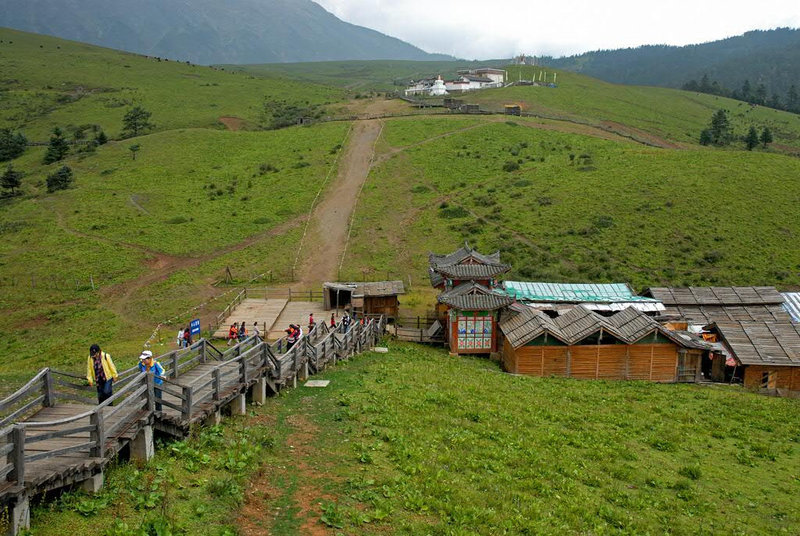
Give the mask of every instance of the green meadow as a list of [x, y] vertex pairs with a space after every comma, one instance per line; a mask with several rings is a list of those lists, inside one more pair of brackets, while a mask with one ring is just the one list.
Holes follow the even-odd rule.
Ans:
[[[542, 114], [546, 117], [560, 118], [609, 127], [618, 132], [646, 139], [639, 131], [682, 144], [697, 144], [701, 130], [708, 127], [712, 114], [721, 108], [728, 111], [734, 136], [743, 138], [751, 126], [758, 128], [769, 127], [776, 139], [774, 150], [796, 154], [800, 148], [800, 115], [763, 107], [752, 106], [743, 102], [715, 96], [665, 88], [617, 85], [569, 72], [530, 66], [507, 66], [508, 80], [529, 79], [541, 71], [547, 71], [549, 82], [557, 71], [557, 88], [522, 86], [482, 91], [463, 96], [466, 101], [477, 103], [488, 109], [502, 109], [503, 104], [520, 104], [525, 111]], [[735, 142], [736, 147], [743, 148], [743, 143]]]
[[126, 535], [139, 526], [167, 525], [173, 534], [406, 534], [410, 535], [591, 534], [796, 534], [800, 528], [796, 497], [800, 494], [797, 401], [765, 397], [722, 387], [515, 377], [499, 373], [498, 365], [482, 359], [452, 358], [446, 352], [408, 344], [391, 344], [389, 354], [363, 354], [320, 375], [332, 382], [326, 389], [295, 388], [219, 428], [206, 429], [190, 440], [166, 445], [143, 470], [128, 464], [110, 473], [110, 483], [98, 497], [70, 493], [57, 502], [33, 510], [35, 534]]
[[46, 141], [53, 127], [100, 125], [112, 139], [120, 135], [124, 113], [133, 105], [141, 105], [153, 114], [152, 120], [158, 131], [195, 127], [225, 129], [219, 118], [232, 117], [240, 119], [242, 128], [255, 128], [264, 122], [265, 103], [286, 100], [307, 105], [329, 105], [342, 102], [344, 95], [340, 89], [294, 81], [278, 76], [261, 77], [147, 57], [0, 27], [0, 126], [21, 130], [32, 141]]
[[[699, 148], [682, 150], [655, 149], [627, 141], [616, 141], [525, 126], [524, 121], [473, 123], [443, 118], [431, 119], [437, 127], [428, 129], [417, 121], [397, 120], [386, 123], [383, 137], [388, 158], [374, 168], [359, 201], [347, 267], [352, 277], [364, 263], [379, 272], [404, 268], [418, 281], [425, 281], [427, 251], [446, 253], [465, 240], [484, 251], [501, 250], [503, 260], [513, 265], [512, 277], [556, 281], [628, 281], [638, 288], [651, 285], [777, 285], [782, 287], [800, 285], [800, 254], [785, 245], [800, 236], [795, 210], [800, 194], [800, 160], [772, 153]], [[441, 135], [449, 127], [452, 135]], [[431, 141], [419, 143], [427, 135]]]

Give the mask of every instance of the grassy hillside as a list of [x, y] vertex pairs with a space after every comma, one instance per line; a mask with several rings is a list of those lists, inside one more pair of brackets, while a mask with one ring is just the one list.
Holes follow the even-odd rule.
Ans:
[[145, 523], [168, 522], [189, 534], [406, 534], [455, 535], [478, 534], [793, 534], [800, 531], [796, 497], [800, 494], [797, 401], [753, 395], [736, 388], [516, 377], [500, 374], [496, 365], [485, 360], [449, 357], [444, 351], [392, 344], [389, 354], [364, 354], [319, 376], [332, 382], [326, 389], [293, 389], [246, 416], [200, 433], [196, 438], [164, 448], [143, 471], [127, 466], [110, 471], [109, 484], [97, 498], [69, 494], [56, 507], [33, 510], [35, 534], [104, 535], [109, 523], [119, 531]]
[[52, 128], [97, 124], [112, 137], [118, 137], [122, 128], [122, 116], [136, 103], [152, 112], [152, 120], [158, 130], [195, 127], [208, 128], [226, 128], [218, 121], [222, 117], [237, 117], [244, 121], [244, 126], [256, 126], [263, 121], [265, 102], [287, 100], [298, 103], [322, 105], [341, 101], [344, 95], [340, 90], [271, 76], [266, 79], [204, 67], [154, 59], [55, 38], [0, 28], [0, 128], [8, 127], [20, 130], [31, 140], [46, 141]]
[[500, 61], [481, 62], [461, 60], [457, 61], [388, 61], [363, 61], [315, 62], [250, 65], [225, 65], [226, 70], [240, 71], [257, 75], [275, 76], [280, 75], [297, 80], [362, 91], [400, 91], [405, 88], [409, 81], [441, 75], [446, 78], [454, 78], [459, 69], [472, 69], [489, 66], [500, 66], [504, 63]]
[[746, 103], [726, 98], [671, 89], [613, 84], [576, 74], [545, 67], [508, 66], [509, 80], [530, 79], [541, 71], [547, 72], [549, 81], [553, 80], [553, 73], [557, 72], [557, 88], [521, 86], [479, 92], [465, 96], [466, 101], [479, 103], [490, 108], [502, 109], [503, 104], [518, 103], [527, 111], [561, 118], [585, 121], [598, 125], [608, 125], [619, 131], [637, 135], [637, 130], [674, 142], [697, 144], [701, 130], [708, 126], [712, 114], [719, 109], [728, 109], [735, 135], [743, 137], [751, 125], [760, 128], [767, 126], [775, 133], [776, 144], [788, 146], [787, 152], [800, 153], [800, 115], [761, 107], [753, 107]]
[[374, 169], [360, 199], [346, 270], [355, 278], [363, 266], [372, 266], [376, 273], [405, 269], [418, 281], [425, 281], [427, 251], [448, 252], [465, 239], [482, 250], [501, 249], [504, 259], [515, 267], [511, 276], [537, 280], [574, 281], [627, 281], [638, 287], [657, 284], [691, 285], [774, 284], [781, 286], [800, 286], [800, 254], [785, 244], [800, 235], [796, 209], [800, 194], [800, 159], [768, 153], [699, 148], [688, 150], [655, 149], [625, 140], [617, 141], [554, 130], [558, 124], [430, 118], [427, 122], [415, 120], [387, 121], [383, 135], [385, 157]]
[[[232, 126], [255, 127], [273, 111], [263, 103], [285, 99], [302, 107], [340, 101], [343, 91], [274, 77], [269, 79], [156, 60], [67, 41], [0, 29], [0, 62], [3, 79], [0, 94], [0, 126], [19, 129], [31, 140], [46, 140], [55, 125], [69, 132], [71, 127], [96, 123], [114, 138], [120, 134], [123, 114], [135, 103], [150, 109], [156, 128], [139, 138], [113, 141], [87, 153], [74, 146], [64, 162], [43, 166], [44, 147], [31, 147], [11, 164], [24, 174], [21, 196], [0, 198], [0, 327], [7, 335], [0, 344], [0, 354], [15, 357], [0, 367], [0, 383], [18, 379], [43, 366], [79, 369], [88, 344], [99, 340], [124, 364], [129, 365], [157, 324], [227, 291], [210, 285], [224, 278], [227, 267], [239, 282], [269, 271], [276, 282], [289, 277], [303, 218], [325, 179], [334, 171], [339, 148], [344, 142], [349, 125], [340, 123], [276, 131], [230, 132], [219, 121], [220, 117], [239, 118]], [[46, 191], [45, 178], [63, 164], [72, 168], [76, 179], [72, 188], [51, 194]], [[223, 305], [214, 304], [199, 311], [205, 325]], [[141, 146], [134, 161], [128, 147], [135, 144]], [[174, 330], [171, 326], [164, 335], [168, 343]]]

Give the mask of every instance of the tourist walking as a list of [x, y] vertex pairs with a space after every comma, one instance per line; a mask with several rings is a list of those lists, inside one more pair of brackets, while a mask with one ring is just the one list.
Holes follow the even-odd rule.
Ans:
[[183, 346], [183, 337], [184, 331], [183, 329], [179, 329], [176, 339], [176, 344], [179, 348]]
[[89, 356], [87, 362], [87, 380], [90, 386], [96, 386], [97, 390], [98, 402], [101, 404], [112, 396], [113, 388], [113, 381], [118, 378], [118, 374], [110, 355], [101, 351], [100, 347], [96, 344], [91, 344], [89, 351]]
[[247, 333], [246, 324], [245, 322], [242, 322], [238, 332], [238, 341], [240, 342], [244, 341], [247, 337]]
[[192, 338], [190, 329], [187, 326], [184, 331], [184, 347], [187, 348], [191, 346], [192, 342]]
[[234, 322], [229, 329], [228, 337], [227, 346], [230, 346], [232, 342], [235, 342], [238, 338], [238, 322]]
[[141, 353], [140, 357], [139, 370], [144, 373], [153, 373], [154, 377], [154, 381], [155, 411], [162, 411], [162, 391], [160, 387], [163, 383], [163, 379], [165, 372], [162, 366], [153, 356], [152, 351], [146, 350]]
[[259, 330], [257, 321], [256, 321], [254, 322], [253, 323], [253, 330], [252, 335], [257, 338], [260, 339], [260, 334], [261, 336], [260, 330]]
[[297, 331], [294, 325], [290, 324], [289, 328], [285, 330], [287, 332], [287, 336], [286, 340], [287, 344], [287, 352], [291, 350], [297, 340]]
[[314, 329], [315, 325], [315, 321], [312, 313], [309, 314], [308, 325], [308, 331], [309, 333]]
[[335, 328], [336, 324], [335, 317], [335, 313], [331, 313], [330, 323], [330, 327], [333, 328]]

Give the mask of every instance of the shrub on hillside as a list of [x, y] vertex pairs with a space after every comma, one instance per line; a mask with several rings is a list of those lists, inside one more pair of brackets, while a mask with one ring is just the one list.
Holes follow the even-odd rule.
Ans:
[[48, 176], [46, 180], [48, 192], [53, 192], [69, 188], [74, 179], [72, 170], [67, 166], [63, 166]]
[[53, 131], [49, 143], [48, 148], [43, 160], [43, 164], [49, 164], [57, 162], [63, 159], [69, 152], [69, 146], [60, 128], [56, 127]]
[[507, 172], [512, 172], [520, 169], [520, 166], [518, 162], [512, 161], [508, 161], [503, 165], [502, 169]]
[[8, 128], [0, 129], [0, 162], [11, 160], [23, 154], [26, 148], [27, 140], [21, 133], [15, 132]]

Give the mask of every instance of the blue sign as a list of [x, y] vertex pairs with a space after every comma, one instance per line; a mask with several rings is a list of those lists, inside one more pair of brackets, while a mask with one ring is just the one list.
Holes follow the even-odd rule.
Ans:
[[201, 332], [200, 320], [199, 319], [195, 319], [191, 321], [190, 326], [190, 333], [193, 335], [199, 335]]

